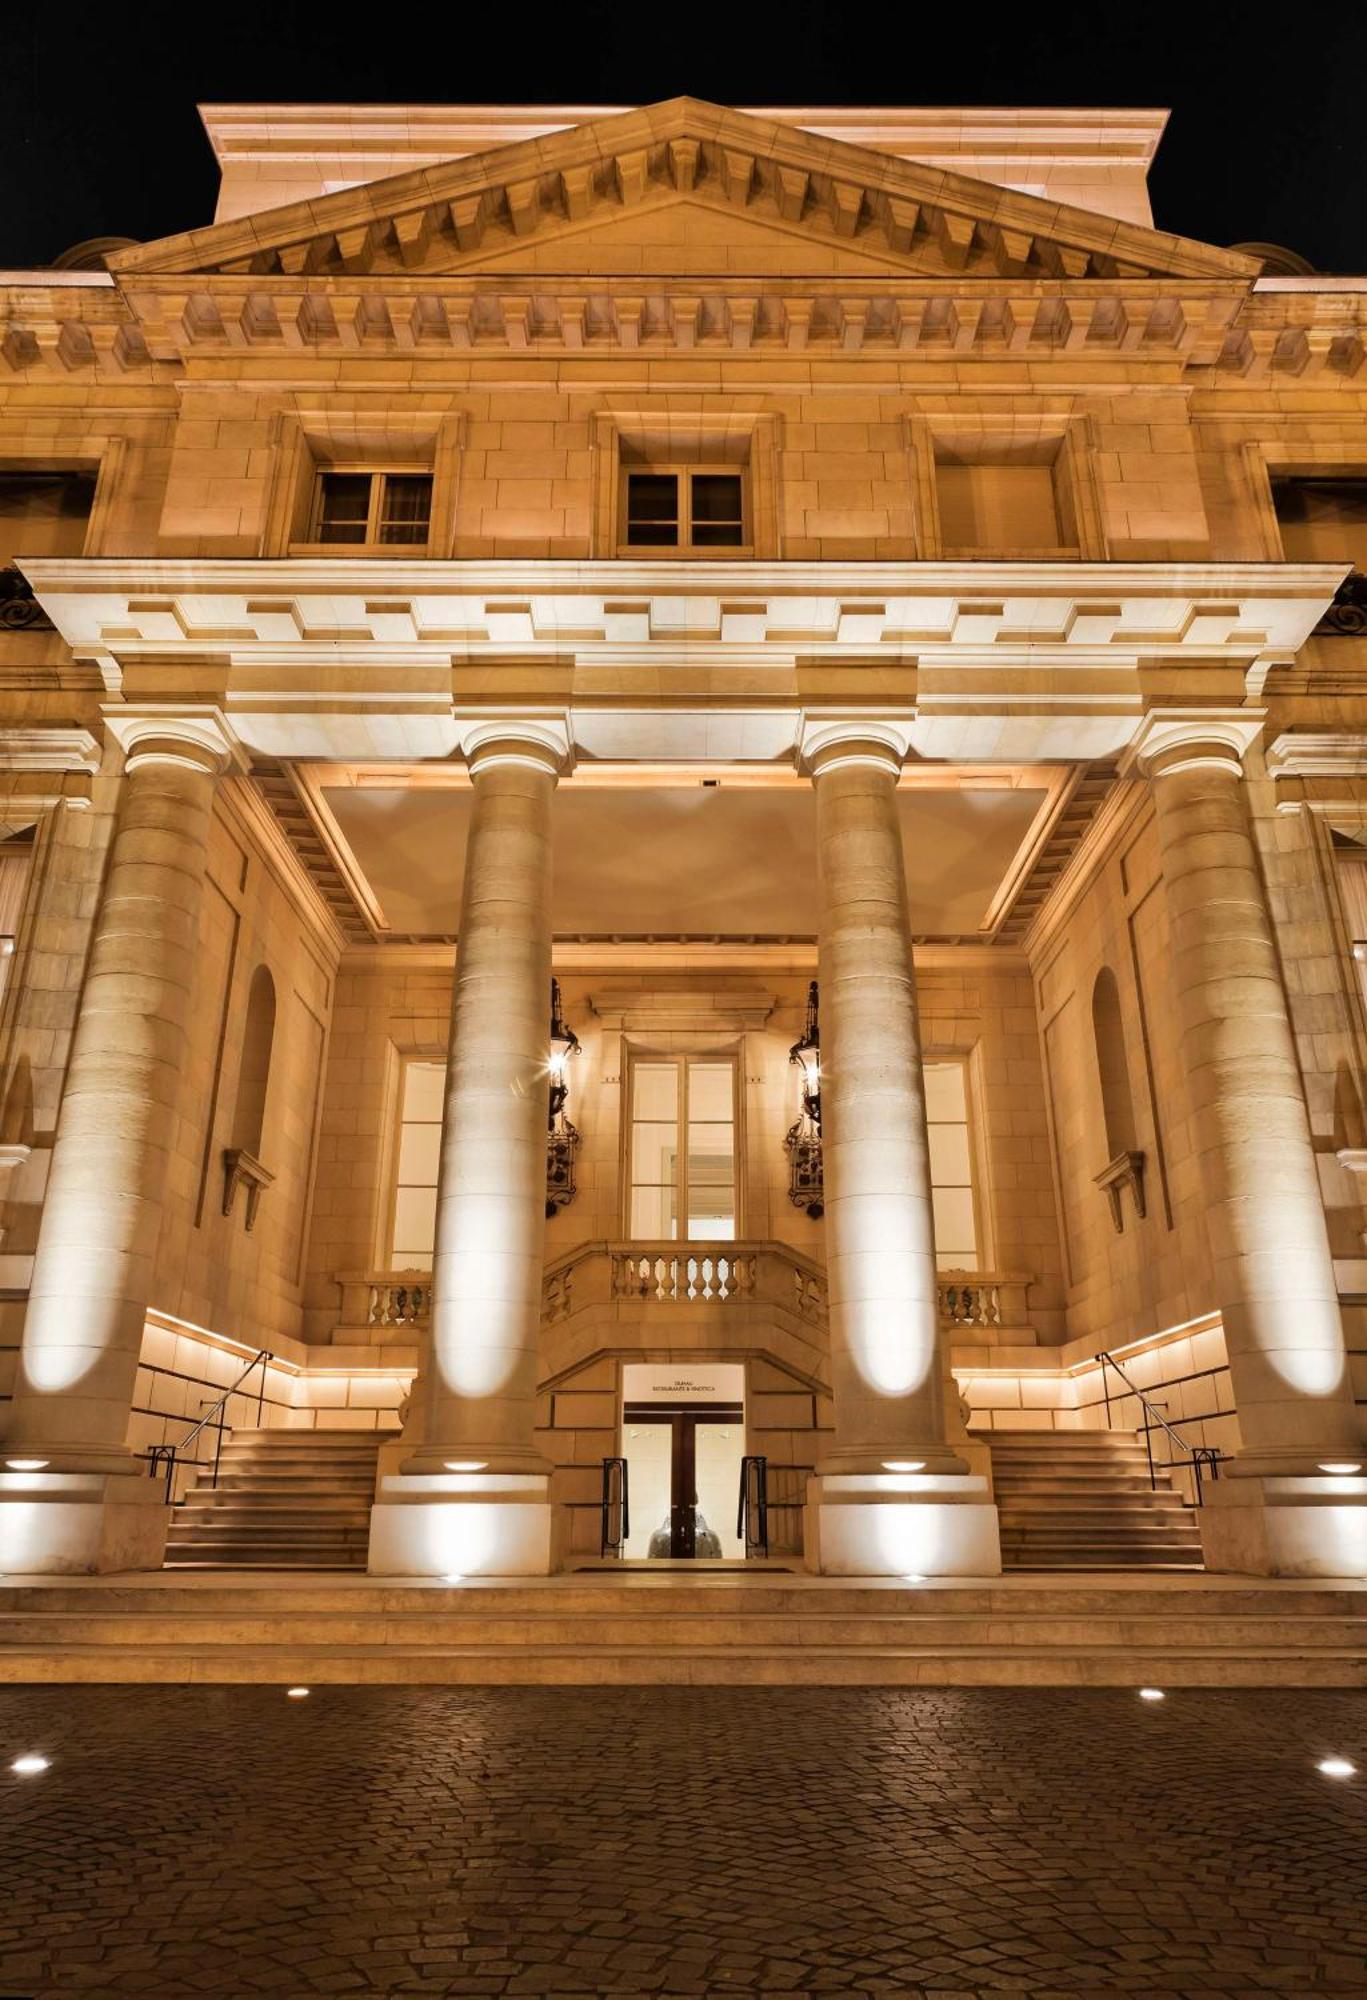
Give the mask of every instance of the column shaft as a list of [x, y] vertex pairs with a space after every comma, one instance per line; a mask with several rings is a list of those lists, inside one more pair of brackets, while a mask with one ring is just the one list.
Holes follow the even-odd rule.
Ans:
[[473, 761], [474, 802], [466, 856], [441, 1152], [428, 1378], [418, 1399], [420, 1435], [405, 1471], [435, 1470], [455, 1459], [488, 1471], [547, 1471], [534, 1445], [546, 1169], [548, 1008], [551, 971], [551, 804], [557, 776], [552, 762], [532, 746], [497, 747]]
[[815, 782], [821, 892], [819, 955], [823, 1054], [822, 1096], [829, 1310], [835, 1433], [830, 1470], [877, 1471], [892, 1457], [914, 1460], [931, 1469], [963, 1469], [945, 1441], [929, 1148], [901, 834], [895, 805], [896, 767], [886, 752], [848, 749], [819, 766]]
[[1181, 1027], [1181, 1049], [1203, 1185], [1217, 1298], [1224, 1324], [1247, 1470], [1313, 1470], [1316, 1461], [1360, 1452], [1332, 1261], [1300, 1071], [1237, 758], [1219, 745], [1182, 747], [1153, 759], [1153, 786], [1171, 926], [1171, 974]]
[[185, 1055], [216, 761], [193, 745], [147, 746], [131, 754], [63, 1092], [32, 1278], [8, 1448], [24, 1455], [34, 1448], [51, 1466], [110, 1471], [129, 1467], [126, 1437], [153, 1270]]

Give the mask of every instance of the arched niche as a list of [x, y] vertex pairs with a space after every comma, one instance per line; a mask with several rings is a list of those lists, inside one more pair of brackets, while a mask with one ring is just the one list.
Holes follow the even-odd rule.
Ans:
[[262, 1193], [273, 1179], [260, 1160], [265, 1123], [276, 1019], [276, 995], [273, 977], [264, 963], [254, 969], [249, 987], [236, 1094], [231, 1130], [231, 1143], [224, 1156], [225, 1170], [224, 1215], [231, 1214], [238, 1185], [247, 1186], [246, 1229], [252, 1229]]
[[1122, 1189], [1129, 1184], [1138, 1216], [1146, 1214], [1143, 1177], [1144, 1156], [1139, 1147], [1128, 1056], [1118, 983], [1111, 967], [1102, 966], [1093, 985], [1091, 1009], [1094, 1044], [1102, 1104], [1107, 1163], [1095, 1180], [1108, 1197], [1116, 1231], [1123, 1230]]

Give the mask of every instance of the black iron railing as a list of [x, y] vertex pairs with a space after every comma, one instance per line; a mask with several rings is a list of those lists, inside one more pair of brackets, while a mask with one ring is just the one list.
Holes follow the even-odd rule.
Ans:
[[621, 1557], [630, 1532], [629, 1515], [629, 1481], [627, 1460], [622, 1456], [602, 1458], [600, 1553], [602, 1557]]
[[1112, 1354], [1102, 1350], [1096, 1357], [1100, 1363], [1108, 1429], [1111, 1421], [1111, 1401], [1108, 1370], [1113, 1370], [1128, 1394], [1136, 1398], [1144, 1413], [1143, 1430], [1151, 1490], [1157, 1488], [1157, 1466], [1154, 1458], [1153, 1439], [1155, 1430], [1162, 1431], [1177, 1455], [1165, 1462], [1162, 1470], [1177, 1465], [1190, 1467], [1193, 1477], [1193, 1495], [1196, 1506], [1203, 1505], [1203, 1473], [1213, 1480], [1219, 1479], [1219, 1466], [1227, 1456], [1211, 1446], [1191, 1446], [1163, 1413], [1162, 1408], [1135, 1385]]
[[751, 1455], [741, 1459], [737, 1524], [737, 1536], [742, 1539], [746, 1559], [767, 1558], [769, 1550], [768, 1515], [769, 1511], [767, 1458], [762, 1455]]
[[[178, 1462], [189, 1447], [211, 1426], [216, 1430], [210, 1485], [217, 1486], [228, 1402], [259, 1366], [262, 1375], [257, 1390], [258, 1401], [257, 1418], [260, 1426], [263, 1411], [267, 1364], [273, 1357], [269, 1351], [260, 1349], [239, 1376], [209, 1407], [186, 1435], [174, 1442], [153, 1446], [148, 1453], [150, 1476], [154, 1478], [165, 1468], [167, 1503], [174, 1499], [174, 1485]], [[197, 1467], [204, 1463], [197, 1452], [193, 1461]]]

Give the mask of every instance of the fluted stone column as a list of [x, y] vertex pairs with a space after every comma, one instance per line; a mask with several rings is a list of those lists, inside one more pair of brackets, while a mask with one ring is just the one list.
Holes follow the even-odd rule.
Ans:
[[440, 1160], [430, 1335], [394, 1475], [381, 1471], [379, 1501], [372, 1515], [370, 1569], [381, 1574], [545, 1574], [552, 1561], [548, 1464], [534, 1444], [545, 1203], [551, 924], [551, 802], [567, 750], [563, 729], [489, 724], [466, 738], [474, 795], [466, 855]]
[[1170, 976], [1181, 1028], [1181, 1053], [1205, 1200], [1217, 1301], [1222, 1315], [1243, 1449], [1211, 1494], [1201, 1520], [1208, 1567], [1261, 1573], [1360, 1574], [1367, 1569], [1367, 1479], [1323, 1470], [1367, 1460], [1356, 1415], [1311, 1130], [1272, 926], [1244, 797], [1241, 760], [1258, 724], [1239, 714], [1203, 718], [1159, 713], [1148, 718], [1139, 754], [1152, 785], [1171, 928]]
[[110, 723], [127, 751], [121, 804], [77, 1019], [46, 1191], [0, 1483], [0, 1568], [9, 1572], [159, 1567], [166, 1533], [163, 1495], [128, 1449], [127, 1436], [183, 1073], [214, 786], [232, 747], [218, 718], [197, 714], [120, 717]]
[[928, 1137], [902, 843], [895, 794], [904, 747], [899, 734], [869, 724], [820, 728], [810, 734], [805, 753], [815, 788], [820, 879], [819, 960], [822, 1036], [822, 1108], [830, 1342], [835, 1435], [808, 1493], [808, 1553], [817, 1568], [835, 1573], [993, 1574], [1001, 1568], [995, 1512], [985, 1486], [947, 1440]]

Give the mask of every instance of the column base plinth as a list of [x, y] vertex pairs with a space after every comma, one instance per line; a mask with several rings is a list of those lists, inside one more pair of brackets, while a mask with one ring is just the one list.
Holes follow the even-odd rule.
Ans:
[[367, 1567], [370, 1575], [448, 1577], [549, 1575], [556, 1565], [548, 1476], [536, 1474], [457, 1473], [429, 1474], [381, 1474], [371, 1517]]
[[1367, 1476], [1258, 1477], [1246, 1474], [1236, 1477], [1223, 1476], [1205, 1487], [1205, 1502], [1198, 1514], [1205, 1567], [1209, 1572], [1278, 1577], [1367, 1577]]
[[171, 1510], [165, 1503], [163, 1484], [142, 1474], [109, 1475], [98, 1472], [16, 1472], [0, 1469], [0, 1573], [12, 1575], [72, 1575], [157, 1570], [163, 1566]]
[[805, 1564], [810, 1571], [822, 1575], [915, 1577], [952, 1576], [983, 1577], [1000, 1575], [1002, 1567], [997, 1511], [986, 1479], [978, 1475], [929, 1473], [922, 1475], [868, 1474], [823, 1474], [809, 1480], [805, 1510]]

